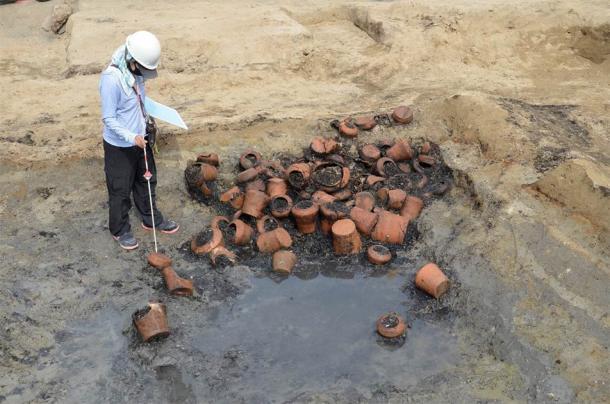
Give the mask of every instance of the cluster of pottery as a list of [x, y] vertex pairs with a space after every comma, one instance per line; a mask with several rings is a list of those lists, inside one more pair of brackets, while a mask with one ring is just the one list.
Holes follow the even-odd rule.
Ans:
[[[449, 281], [447, 277], [439, 267], [434, 263], [428, 263], [418, 270], [415, 277], [415, 286], [438, 300], [442, 295], [446, 293], [449, 287]], [[406, 333], [408, 325], [402, 316], [395, 312], [390, 312], [380, 316], [376, 323], [376, 329], [379, 335], [385, 338], [391, 339], [403, 337]]]
[[218, 176], [219, 156], [215, 153], [210, 153], [208, 154], [202, 154], [198, 155], [196, 161], [188, 161], [186, 170], [185, 171], [185, 179], [189, 189], [192, 193], [195, 190], [199, 191], [204, 198], [210, 198], [214, 196], [216, 187], [215, 183]]
[[382, 114], [366, 116], [348, 117], [341, 120], [335, 120], [330, 123], [342, 136], [352, 138], [358, 137], [359, 131], [366, 131], [371, 130], [378, 125], [409, 124], [413, 119], [413, 113], [412, 109], [406, 106], [399, 106], [392, 111], [391, 114]]
[[[155, 338], [160, 338], [169, 335], [169, 330], [167, 318], [167, 310], [164, 304], [156, 302], [150, 302], [146, 307], [135, 312], [132, 316], [133, 323], [143, 341], [147, 342]], [[182, 278], [173, 270], [171, 258], [161, 253], [153, 252], [147, 256], [148, 263], [153, 267], [160, 271], [164, 279], [168, 292], [173, 295], [178, 296], [191, 296], [193, 293], [193, 284], [192, 280]]]

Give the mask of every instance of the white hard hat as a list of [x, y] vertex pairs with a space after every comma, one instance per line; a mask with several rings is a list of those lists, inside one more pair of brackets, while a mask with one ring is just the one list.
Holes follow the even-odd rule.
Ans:
[[141, 65], [146, 69], [153, 70], [157, 68], [160, 57], [161, 49], [160, 43], [155, 35], [147, 31], [138, 31], [128, 36], [126, 40], [126, 47], [131, 56]]

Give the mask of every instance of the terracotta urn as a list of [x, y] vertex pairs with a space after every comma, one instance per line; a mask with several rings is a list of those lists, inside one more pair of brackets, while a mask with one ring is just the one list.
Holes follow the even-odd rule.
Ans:
[[276, 218], [285, 218], [289, 216], [293, 206], [293, 202], [291, 198], [287, 195], [275, 195], [271, 200], [269, 204], [272, 216]]
[[284, 229], [284, 228], [280, 227], [275, 230], [263, 233], [258, 236], [256, 243], [258, 248], [260, 252], [267, 253], [273, 253], [283, 248], [289, 248], [292, 244], [292, 239], [289, 233]]
[[339, 128], [338, 128], [341, 135], [352, 138], [357, 136], [358, 134], [358, 129], [356, 125], [354, 123], [352, 119], [348, 118], [346, 118], [339, 123]]
[[293, 206], [291, 212], [295, 220], [297, 225], [297, 229], [303, 234], [310, 234], [315, 232], [316, 228], [317, 214], [318, 216], [319, 206], [310, 200], [302, 200]]
[[364, 235], [369, 236], [372, 232], [376, 225], [379, 218], [377, 213], [362, 209], [362, 208], [356, 206], [351, 209], [350, 213], [350, 217], [355, 224], [359, 232]]
[[413, 196], [407, 196], [401, 209], [400, 214], [402, 217], [406, 218], [411, 221], [416, 219], [419, 215], [423, 207], [424, 202], [421, 198]]
[[209, 253], [213, 249], [224, 244], [222, 232], [217, 228], [209, 228], [205, 229], [197, 235], [192, 238], [191, 243], [191, 248], [192, 252], [198, 255], [203, 255]]
[[355, 206], [356, 206], [367, 211], [372, 211], [375, 206], [376, 202], [375, 197], [372, 193], [365, 191], [355, 194]]
[[386, 156], [397, 162], [400, 161], [411, 160], [413, 156], [413, 151], [410, 145], [407, 141], [403, 139], [399, 139], [394, 145], [387, 150]]
[[155, 268], [160, 270], [166, 267], [167, 267], [171, 266], [172, 262], [171, 258], [164, 254], [163, 254], [157, 252], [153, 252], [149, 254], [148, 253], [147, 259], [148, 263]]
[[398, 107], [393, 110], [392, 114], [392, 118], [396, 123], [405, 124], [412, 122], [413, 118], [413, 111], [408, 107], [403, 105]]
[[331, 229], [333, 237], [333, 248], [336, 255], [343, 255], [356, 254], [360, 252], [362, 247], [362, 244], [360, 236], [353, 221], [349, 219], [336, 220]]
[[162, 272], [166, 286], [170, 294], [178, 296], [189, 296], [193, 294], [193, 284], [192, 280], [185, 279], [178, 276], [176, 272], [169, 266], [162, 269]]
[[449, 281], [447, 277], [435, 263], [428, 263], [421, 268], [416, 274], [415, 279], [415, 283], [417, 287], [437, 299], [441, 297], [445, 293], [446, 293], [449, 287]]
[[256, 218], [262, 217], [263, 211], [267, 205], [269, 201], [269, 199], [266, 193], [256, 190], [250, 190], [246, 192], [244, 201], [243, 205], [241, 209], [243, 214], [246, 214]]
[[218, 154], [214, 153], [202, 153], [197, 156], [196, 161], [212, 165], [213, 166], [218, 167], [219, 165], [219, 158]]
[[295, 265], [297, 261], [297, 256], [291, 251], [285, 250], [281, 250], [274, 253], [272, 259], [272, 263], [273, 271], [278, 273], [285, 274], [290, 274]]
[[376, 328], [378, 333], [382, 336], [386, 338], [393, 338], [400, 337], [404, 335], [406, 331], [406, 322], [401, 316], [394, 312], [390, 312], [392, 313], [387, 313], [379, 317], [376, 323]]
[[370, 130], [374, 128], [377, 124], [373, 116], [359, 116], [354, 119], [354, 122], [357, 127], [363, 130]]
[[398, 215], [382, 209], [379, 213], [379, 217], [376, 226], [370, 236], [375, 240], [384, 243], [399, 245], [403, 243], [407, 230], [409, 220]]
[[238, 259], [234, 253], [223, 246], [219, 246], [210, 252], [210, 259], [213, 266], [219, 266], [234, 265]]
[[239, 187], [235, 186], [230, 189], [222, 194], [221, 193], [220, 200], [221, 202], [230, 204], [233, 208], [237, 209], [241, 209], [243, 205], [244, 199], [244, 195]]
[[293, 187], [298, 190], [304, 188], [307, 184], [309, 180], [311, 173], [310, 166], [306, 163], [296, 163], [291, 165], [287, 168], [286, 173], [289, 184]]
[[249, 244], [252, 238], [254, 232], [251, 226], [239, 219], [234, 219], [229, 225], [230, 231], [233, 236], [232, 242], [236, 245], [242, 246]]
[[367, 250], [367, 256], [370, 263], [377, 265], [383, 265], [387, 263], [392, 259], [392, 255], [389, 249], [382, 245], [377, 244], [370, 246]]
[[369, 163], [373, 163], [379, 159], [380, 157], [381, 159], [381, 153], [380, 149], [376, 146], [372, 144], [366, 144], [359, 150], [359, 154], [361, 158], [361, 159]]
[[261, 161], [261, 154], [253, 150], [249, 149], [244, 152], [239, 158], [240, 166], [245, 170], [257, 166]]
[[266, 188], [267, 195], [272, 198], [278, 195], [286, 195], [288, 191], [288, 183], [282, 178], [275, 177], [271, 178], [267, 181]]
[[161, 303], [153, 303], [151, 302], [143, 309], [136, 311], [132, 316], [132, 320], [135, 327], [143, 341], [146, 342], [150, 341], [155, 338], [160, 338], [168, 336], [171, 333], [168, 326], [166, 306]]

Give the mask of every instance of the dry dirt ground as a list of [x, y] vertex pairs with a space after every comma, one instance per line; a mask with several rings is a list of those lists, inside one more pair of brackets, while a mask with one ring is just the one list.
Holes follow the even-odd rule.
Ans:
[[[606, 0], [576, 1], [489, 0], [375, 1], [159, 1], [79, 0], [61, 36], [45, 32], [39, 27], [58, 0], [0, 5], [0, 298], [0, 402], [420, 402], [610, 402], [610, 117], [610, 6]], [[250, 381], [267, 371], [280, 384], [291, 376], [270, 362], [261, 368], [255, 347], [203, 353], [191, 345], [196, 328], [215, 327], [213, 310], [226, 306], [252, 286], [255, 269], [238, 267], [221, 272], [212, 271], [207, 263], [183, 264], [182, 270], [197, 279], [199, 295], [191, 300], [167, 298], [157, 275], [145, 268], [144, 257], [151, 241], [138, 230], [143, 245], [138, 253], [120, 253], [107, 232], [97, 77], [127, 33], [143, 28], [157, 33], [163, 45], [160, 78], [148, 84], [148, 96], [179, 109], [190, 131], [161, 126], [159, 205], [183, 225], [180, 236], [160, 240], [176, 256], [182, 243], [209, 221], [213, 211], [190, 200], [181, 177], [187, 160], [202, 150], [216, 151], [223, 160], [221, 179], [229, 182], [239, 153], [249, 145], [266, 154], [300, 151], [315, 135], [333, 135], [330, 119], [407, 104], [415, 109], [415, 122], [401, 131], [379, 127], [359, 140], [368, 141], [391, 135], [436, 141], [454, 174], [455, 186], [448, 201], [438, 201], [425, 210], [418, 226], [423, 238], [410, 254], [436, 257], [448, 266], [456, 287], [443, 308], [455, 314], [451, 327], [459, 359], [437, 372], [382, 378], [374, 383], [331, 375], [319, 382], [312, 370], [296, 374], [313, 382], [267, 389]], [[147, 346], [137, 342], [129, 323], [130, 313], [156, 294], [170, 300], [176, 332], [169, 340]], [[415, 268], [398, 268], [409, 277]]]

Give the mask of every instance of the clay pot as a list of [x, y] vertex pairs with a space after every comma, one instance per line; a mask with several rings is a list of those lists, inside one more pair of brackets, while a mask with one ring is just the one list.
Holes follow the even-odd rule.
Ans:
[[310, 234], [315, 232], [316, 228], [316, 221], [319, 209], [319, 206], [310, 200], [303, 200], [293, 206], [291, 212], [295, 220], [297, 225], [297, 229], [303, 234]]
[[345, 119], [339, 123], [339, 129], [338, 127], [340, 134], [341, 134], [347, 137], [356, 137], [358, 134], [358, 128], [350, 118]]
[[237, 259], [236, 255], [232, 252], [222, 246], [219, 246], [211, 251], [210, 256], [211, 263], [215, 266], [226, 265], [233, 265], [236, 263]]
[[333, 139], [328, 139], [320, 137], [315, 137], [312, 141], [310, 145], [311, 150], [316, 153], [322, 155], [329, 154], [335, 152], [339, 148], [339, 144]]
[[250, 190], [246, 192], [244, 202], [241, 210], [245, 214], [249, 215], [253, 217], [258, 218], [262, 216], [264, 210], [268, 203], [269, 199], [265, 193], [257, 190]]
[[200, 169], [202, 181], [212, 181], [216, 180], [218, 174], [218, 170], [215, 166], [205, 163], [201, 163]]
[[399, 162], [398, 165], [399, 170], [404, 173], [407, 174], [411, 172], [411, 167], [408, 163], [404, 162]]
[[417, 197], [413, 196], [407, 196], [401, 209], [400, 214], [402, 217], [406, 218], [410, 221], [416, 219], [419, 215], [422, 209], [424, 204], [423, 200]]
[[[227, 217], [223, 216], [215, 216], [212, 220], [209, 227], [214, 228], [219, 230], [222, 232], [230, 224], [230, 220]], [[224, 233], [223, 236], [224, 238]]]
[[418, 161], [420, 166], [425, 169], [434, 166], [436, 163], [436, 159], [430, 156], [421, 154], [418, 157]]
[[369, 175], [366, 179], [366, 183], [367, 187], [371, 188], [377, 183], [385, 181], [385, 179], [386, 178], [373, 175]]
[[293, 252], [284, 250], [274, 252], [272, 259], [272, 264], [274, 272], [285, 274], [290, 274], [295, 265], [297, 260], [297, 256]]
[[382, 205], [386, 205], [388, 200], [389, 188], [385, 187], [384, 187], [377, 189], [376, 196], [377, 198]]
[[343, 219], [349, 216], [350, 210], [343, 203], [339, 202], [335, 202], [327, 204], [320, 206], [320, 211], [323, 217], [333, 222], [340, 219]]
[[224, 245], [223, 236], [222, 232], [217, 228], [211, 228], [204, 231], [211, 231], [211, 236], [207, 242], [200, 244], [198, 239], [199, 235], [194, 236], [191, 241], [191, 248], [192, 252], [198, 255], [203, 255], [208, 253], [218, 246]]
[[355, 125], [359, 128], [363, 130], [370, 130], [374, 128], [377, 124], [373, 116], [359, 116], [361, 117], [356, 117], [354, 120]]
[[203, 195], [208, 198], [213, 196], [213, 191], [209, 184], [210, 183], [203, 182], [201, 186], [199, 188]]
[[253, 150], [249, 149], [244, 152], [239, 158], [240, 166], [245, 170], [256, 166], [260, 164], [261, 158], [261, 154]]
[[383, 265], [387, 263], [392, 259], [392, 255], [389, 249], [382, 245], [377, 244], [370, 246], [367, 250], [367, 256], [370, 263], [377, 265]]
[[239, 187], [235, 186], [224, 193], [220, 196], [220, 201], [223, 203], [229, 203], [232, 207], [236, 209], [240, 209], [243, 205], [244, 199], [244, 195]]
[[366, 144], [360, 149], [359, 154], [362, 159], [363, 160], [367, 162], [372, 163], [379, 159], [381, 156], [381, 152], [378, 147], [372, 144]]
[[415, 283], [417, 287], [437, 299], [441, 297], [449, 288], [449, 281], [447, 277], [435, 263], [428, 263], [421, 268], [416, 274], [415, 279]]
[[369, 236], [375, 227], [378, 220], [378, 214], [361, 208], [356, 206], [351, 209], [350, 213], [350, 217], [355, 224], [358, 231], [364, 235]]
[[392, 119], [396, 122], [402, 124], [406, 124], [410, 123], [413, 119], [413, 112], [410, 107], [404, 106], [400, 106], [393, 110], [392, 115]]
[[375, 206], [376, 201], [374, 195], [369, 192], [364, 191], [356, 194], [355, 197], [355, 206], [367, 211], [372, 211]]
[[252, 167], [245, 170], [239, 173], [236, 178], [236, 183], [245, 183], [254, 180], [260, 174], [261, 170], [262, 169], [258, 166], [256, 167]]
[[398, 189], [393, 189], [388, 191], [387, 207], [391, 209], [398, 209], [402, 208], [404, 202], [407, 196], [406, 192], [402, 190]]
[[420, 154], [429, 154], [431, 150], [431, 143], [426, 141], [421, 147], [420, 152]]
[[277, 195], [271, 199], [270, 204], [269, 203], [272, 216], [276, 218], [285, 218], [289, 216], [293, 206], [293, 202], [291, 198], [287, 195]]
[[167, 320], [167, 313], [166, 306], [161, 303], [148, 303], [147, 307], [144, 308], [133, 313], [132, 318], [133, 323], [143, 341], [147, 342], [156, 337], [167, 337], [170, 333]]
[[330, 234], [332, 226], [334, 222], [328, 219], [324, 218], [323, 217], [320, 221], [320, 231], [325, 235], [326, 235]]
[[386, 150], [390, 148], [395, 144], [395, 140], [391, 138], [383, 138], [377, 142], [377, 145], [380, 149], [383, 152], [388, 151]]
[[178, 276], [172, 268], [168, 266], [162, 269], [162, 272], [165, 282], [167, 288], [170, 293], [171, 294], [179, 296], [189, 296], [193, 294], [193, 284], [192, 280], [185, 279]]
[[409, 220], [398, 215], [382, 209], [379, 213], [379, 218], [371, 236], [375, 240], [384, 243], [399, 245], [403, 243], [406, 233]]
[[197, 156], [196, 161], [204, 163], [217, 167], [219, 166], [219, 158], [218, 154], [214, 153], [202, 153]]
[[328, 203], [330, 203], [336, 200], [337, 199], [333, 196], [323, 191], [316, 191], [312, 196], [312, 201], [317, 204], [320, 205]]
[[247, 183], [245, 187], [246, 192], [250, 190], [256, 190], [261, 192], [265, 192], [266, 190], [266, 185], [264, 181], [259, 178], [254, 180]]
[[346, 162], [344, 158], [341, 155], [337, 154], [331, 154], [325, 157], [328, 162], [334, 162], [342, 166], [346, 166]]
[[[317, 188], [327, 192], [334, 192], [348, 185], [350, 177], [350, 171], [348, 167], [342, 167], [338, 164], [334, 162], [324, 162], [317, 164], [313, 171], [312, 178]], [[323, 175], [332, 171], [333, 175], [338, 171], [340, 171], [340, 176], [333, 177], [333, 176]]]
[[333, 248], [336, 255], [358, 254], [361, 250], [362, 244], [360, 236], [353, 221], [349, 219], [342, 219], [337, 221], [333, 224], [331, 229], [333, 236]]
[[394, 145], [387, 150], [386, 156], [397, 162], [400, 161], [410, 160], [413, 156], [413, 151], [411, 147], [407, 141], [403, 139], [399, 139]]
[[234, 219], [229, 225], [232, 229], [234, 234], [232, 242], [236, 245], [242, 246], [249, 244], [252, 238], [253, 232], [252, 227], [247, 224], [239, 219]]
[[352, 196], [352, 192], [348, 189], [343, 189], [333, 193], [332, 196], [338, 201], [345, 201], [351, 198]]
[[288, 190], [288, 184], [284, 179], [275, 177], [276, 178], [271, 178], [267, 181], [266, 190], [268, 197], [272, 198], [278, 195], [283, 195], [287, 194]]
[[282, 227], [278, 227], [278, 228], [272, 231], [263, 233], [258, 236], [256, 243], [259, 251], [265, 253], [273, 253], [283, 248], [289, 248], [292, 244], [292, 239], [289, 233]]
[[171, 258], [163, 254], [155, 252], [151, 252], [153, 253], [148, 254], [147, 260], [150, 265], [160, 270], [166, 267], [167, 267], [171, 266], [172, 262]]
[[268, 160], [264, 160], [260, 162], [262, 167], [261, 172], [269, 178], [283, 178], [285, 171], [284, 167], [282, 166], [281, 162], [274, 160], [270, 161]]
[[286, 171], [287, 176], [289, 184], [296, 189], [301, 189], [305, 187], [308, 183], [311, 172], [309, 165], [305, 163], [295, 163], [288, 167]]
[[376, 328], [378, 333], [382, 336], [386, 338], [394, 338], [399, 337], [405, 334], [406, 330], [406, 323], [404, 319], [396, 313], [392, 312], [393, 313], [387, 313], [379, 317], [376, 323]]
[[[279, 223], [278, 222], [274, 217], [267, 215], [266, 215], [258, 219], [256, 223], [258, 233], [264, 233], [268, 231], [271, 231], [279, 227]], [[270, 225], [271, 229], [267, 229]]]
[[417, 189], [421, 189], [425, 187], [428, 183], [428, 178], [426, 175], [419, 173], [421, 176], [420, 180], [418, 181], [417, 182], [415, 185]]
[[399, 172], [400, 171], [397, 166], [395, 162], [391, 158], [385, 157], [378, 159], [375, 165], [376, 170], [379, 175], [383, 177], [389, 177]]

